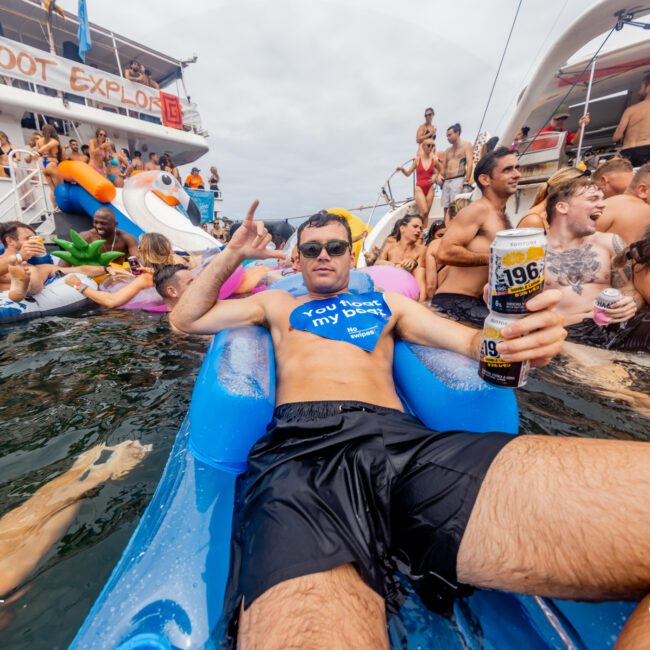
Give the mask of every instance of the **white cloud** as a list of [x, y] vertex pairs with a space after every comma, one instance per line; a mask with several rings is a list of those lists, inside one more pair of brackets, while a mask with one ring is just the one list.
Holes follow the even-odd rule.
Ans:
[[[439, 147], [445, 147], [444, 131], [449, 124], [460, 121], [468, 140], [475, 136], [517, 3], [513, 0], [443, 2], [428, 0], [350, 0], [343, 2], [321, 0], [229, 1], [182, 3], [169, 0], [140, 0], [127, 10], [116, 11], [117, 4], [89, 0], [89, 19], [148, 45], [182, 58], [196, 51], [200, 60], [186, 71], [188, 91], [199, 106], [203, 121], [210, 133], [210, 154], [197, 163], [205, 172], [216, 163], [222, 178], [226, 215], [241, 218], [253, 197], [261, 198], [260, 215], [269, 219], [300, 215], [335, 206], [350, 207], [374, 202], [382, 183], [394, 168], [415, 154], [414, 134], [427, 105], [435, 107]], [[592, 2], [555, 0], [545, 3], [524, 3], [485, 126], [492, 133], [516, 96], [544, 42], [551, 43], [561, 30]], [[399, 179], [394, 185], [401, 194], [409, 193], [411, 180]]]

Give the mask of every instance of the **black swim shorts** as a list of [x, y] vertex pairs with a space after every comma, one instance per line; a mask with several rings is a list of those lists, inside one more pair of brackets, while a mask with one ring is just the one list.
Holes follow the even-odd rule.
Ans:
[[634, 167], [638, 167], [650, 161], [650, 145], [643, 145], [641, 146], [624, 149], [619, 152], [621, 156], [628, 159]]
[[249, 452], [247, 471], [238, 478], [235, 500], [230, 572], [224, 607], [223, 647], [233, 647], [237, 637], [237, 619], [242, 596], [246, 607], [275, 584], [300, 576], [328, 570], [353, 562], [365, 582], [386, 600], [389, 613], [397, 610], [402, 590], [395, 575], [398, 562], [427, 606], [438, 611], [448, 609], [458, 590], [456, 563], [459, 546], [485, 474], [496, 455], [514, 436], [498, 433], [437, 432], [427, 429], [418, 419], [397, 410], [356, 402], [311, 402], [279, 405], [266, 433]]
[[469, 323], [483, 328], [483, 323], [489, 312], [488, 308], [482, 298], [475, 297], [462, 294], [446, 293], [440, 293], [433, 296], [431, 303], [435, 310], [449, 317], [454, 320]]
[[618, 324], [603, 326], [599, 326], [591, 319], [584, 319], [579, 323], [566, 327], [568, 334], [568, 339], [573, 342], [612, 350], [629, 351], [641, 351], [650, 352], [650, 310], [645, 310], [637, 313], [629, 320], [623, 324]]

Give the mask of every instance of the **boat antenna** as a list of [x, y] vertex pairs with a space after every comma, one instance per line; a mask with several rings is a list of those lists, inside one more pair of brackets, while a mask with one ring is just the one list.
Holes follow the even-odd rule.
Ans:
[[[582, 80], [587, 71], [592, 65], [597, 58], [600, 52], [612, 34], [618, 30], [618, 22], [609, 32], [596, 51], [580, 73], [576, 77], [575, 81], [571, 84], [569, 88], [552, 110], [543, 124], [548, 124], [552, 118], [566, 101], [569, 96], [578, 83]], [[520, 158], [527, 152], [539, 135], [538, 131], [527, 143], [525, 148], [519, 155]]]
[[511, 26], [506, 42], [496, 73], [489, 95], [476, 137], [475, 144], [481, 132], [485, 119], [495, 88], [509, 45], [520, 9], [524, 0], [519, 0], [518, 4]]

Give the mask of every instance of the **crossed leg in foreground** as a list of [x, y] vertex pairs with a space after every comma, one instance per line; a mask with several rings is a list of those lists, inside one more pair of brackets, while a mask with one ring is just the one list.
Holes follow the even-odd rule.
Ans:
[[[590, 600], [640, 598], [650, 590], [650, 504], [644, 496], [650, 494], [650, 444], [644, 443], [536, 436], [520, 436], [501, 450], [487, 473], [463, 537], [456, 562], [459, 582], [480, 587], [559, 598]], [[276, 585], [252, 603], [247, 610], [241, 609], [238, 645], [242, 650], [293, 648], [389, 648], [383, 599], [365, 584], [350, 564], [330, 571], [303, 576]]]

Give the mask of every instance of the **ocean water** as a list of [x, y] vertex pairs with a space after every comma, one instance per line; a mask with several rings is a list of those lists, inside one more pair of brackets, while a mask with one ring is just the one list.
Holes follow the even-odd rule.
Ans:
[[[30, 557], [35, 567], [8, 592], [0, 596], [0, 648], [65, 648], [69, 644], [111, 572], [154, 491], [191, 398], [192, 387], [209, 342], [174, 336], [158, 315], [121, 311], [83, 313], [72, 317], [42, 319], [0, 329], [0, 549], [11, 553], [13, 567]], [[528, 385], [519, 392], [522, 431], [552, 435], [570, 435], [650, 440], [650, 365], [649, 356], [598, 354], [562, 357], [546, 368], [533, 372]], [[119, 479], [99, 482], [74, 503], [57, 506], [53, 495], [42, 497], [48, 487], [79, 492], [78, 481], [87, 479], [86, 471], [61, 488], [55, 481], [74, 472], [73, 464], [79, 455], [105, 444], [114, 447], [133, 439], [153, 448]], [[21, 546], [7, 544], [7, 524], [16, 513], [21, 513]], [[65, 506], [76, 510], [59, 528], [55, 525]]]

